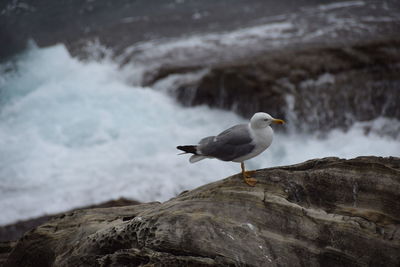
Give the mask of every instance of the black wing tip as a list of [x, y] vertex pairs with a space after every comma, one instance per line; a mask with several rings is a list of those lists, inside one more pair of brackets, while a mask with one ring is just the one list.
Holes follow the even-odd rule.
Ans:
[[183, 146], [177, 146], [176, 148], [180, 150], [185, 152], [186, 153], [191, 153], [197, 155], [197, 146], [193, 145], [187, 145]]

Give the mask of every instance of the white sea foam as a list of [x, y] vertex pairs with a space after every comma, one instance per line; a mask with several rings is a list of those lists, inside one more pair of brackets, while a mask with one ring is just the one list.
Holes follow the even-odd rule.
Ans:
[[137, 43], [126, 49], [124, 53], [118, 57], [117, 61], [124, 62], [128, 57], [130, 64], [143, 64], [149, 69], [154, 69], [163, 65], [177, 65], [181, 64], [188, 65], [197, 65], [206, 62], [213, 63], [236, 56], [240, 55], [242, 51], [248, 51], [248, 47], [252, 47], [252, 49], [256, 49], [257, 44], [261, 44], [259, 49], [267, 49], [264, 47], [269, 47], [280, 45], [288, 39], [301, 34], [301, 31], [297, 31], [294, 26], [290, 21], [284, 21], [265, 24], [236, 30], [228, 32], [202, 34], [164, 40], [155, 40]]
[[[340, 43], [346, 40], [363, 40], [373, 33], [377, 39], [379, 35], [384, 33], [385, 26], [399, 21], [397, 8], [388, 8], [386, 3], [379, 4], [362, 1], [343, 1], [333, 3], [303, 7], [298, 12], [278, 14], [258, 20], [258, 24], [223, 32], [215, 32], [180, 36], [180, 37], [153, 40], [136, 43], [124, 50], [117, 60], [124, 64], [128, 62], [135, 65], [142, 64], [147, 72], [163, 66], [206, 66], [225, 61], [229, 62], [233, 59], [240, 59], [244, 56], [248, 57], [250, 52], [256, 56], [260, 53], [269, 53], [278, 47], [297, 45], [303, 46], [307, 44], [326, 42], [332, 45], [339, 41]], [[359, 14], [358, 9], [363, 9], [366, 14], [377, 14], [374, 16], [367, 16]], [[200, 12], [194, 12], [194, 19], [205, 15]]]
[[[20, 57], [17, 61], [18, 72], [8, 72], [0, 82], [1, 105], [0, 112], [0, 206], [1, 212], [0, 225], [45, 214], [63, 211], [75, 207], [97, 203], [122, 196], [142, 201], [165, 200], [185, 190], [237, 173], [240, 169], [237, 164], [211, 160], [205, 160], [195, 164], [188, 164], [188, 155], [177, 156], [176, 145], [191, 144], [208, 135], [217, 133], [231, 125], [246, 121], [230, 112], [217, 110], [205, 107], [183, 108], [167, 95], [151, 88], [132, 87], [125, 83], [126, 73], [121, 73], [113, 63], [107, 61], [84, 63], [70, 57], [64, 46], [59, 45], [50, 48], [33, 50]], [[327, 156], [351, 157], [365, 155], [400, 156], [400, 146], [398, 141], [372, 133], [366, 137], [361, 126], [355, 126], [349, 132], [332, 131], [325, 140], [309, 135], [277, 135], [269, 151], [248, 163], [249, 168], [259, 168], [300, 162], [312, 158]]]
[[321, 5], [316, 8], [322, 11], [326, 11], [340, 8], [355, 7], [363, 6], [365, 5], [364, 1], [344, 1], [340, 2]]

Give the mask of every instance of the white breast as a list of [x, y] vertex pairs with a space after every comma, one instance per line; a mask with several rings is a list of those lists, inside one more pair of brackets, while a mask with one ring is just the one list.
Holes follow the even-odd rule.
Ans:
[[257, 129], [253, 129], [249, 127], [253, 142], [252, 142], [255, 146], [254, 150], [249, 154], [245, 156], [235, 159], [234, 162], [242, 162], [246, 160], [250, 159], [258, 155], [264, 151], [271, 145], [273, 138], [273, 130], [270, 126], [266, 126], [268, 127]]
[[255, 144], [255, 148], [254, 151], [257, 155], [259, 154], [268, 148], [271, 144], [273, 140], [273, 129], [269, 126], [266, 127], [261, 129], [252, 129], [251, 133], [252, 133], [254, 139], [253, 143]]

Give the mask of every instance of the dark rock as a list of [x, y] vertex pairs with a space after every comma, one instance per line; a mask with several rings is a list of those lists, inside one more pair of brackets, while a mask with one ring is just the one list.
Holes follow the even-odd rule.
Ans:
[[267, 111], [277, 117], [292, 119], [290, 123], [298, 129], [309, 130], [325, 130], [338, 127], [346, 128], [353, 125], [355, 121], [367, 121], [383, 116], [389, 118], [400, 118], [400, 43], [400, 39], [388, 39], [384, 40], [337, 46], [324, 45], [316, 47], [302, 46], [296, 49], [290, 49], [286, 48], [252, 58], [214, 67], [197, 83], [181, 84], [177, 90], [177, 98], [187, 106], [206, 104], [210, 106], [226, 109], [232, 109], [246, 118], [259, 111]]
[[7, 259], [10, 253], [14, 247], [16, 243], [17, 242], [11, 241], [7, 241], [9, 242], [0, 242], [0, 266], [4, 266], [3, 265]]
[[[249, 0], [199, 1], [154, 0], [120, 1], [103, 0], [93, 1], [66, 0], [56, 2], [47, 0], [27, 1], [8, 0], [0, 4], [0, 60], [21, 50], [30, 37], [41, 47], [62, 43], [67, 46], [72, 55], [84, 58], [89, 56], [100, 57], [107, 52], [97, 46], [110, 48], [114, 59], [123, 67], [127, 65], [138, 66], [141, 74], [134, 73], [132, 84], [146, 86], [152, 86], [180, 74], [183, 81], [178, 81], [166, 90], [168, 82], [162, 84], [162, 90], [174, 93], [181, 103], [188, 106], [206, 104], [213, 107], [233, 110], [247, 118], [257, 111], [264, 111], [289, 120], [293, 128], [311, 131], [317, 129], [322, 131], [339, 127], [346, 129], [357, 121], [368, 121], [382, 116], [388, 118], [400, 118], [400, 38], [399, 1], [395, 0], [338, 3], [332, 0], [322, 2], [315, 0], [283, 0], [279, 1]], [[208, 74], [196, 81], [182, 78], [187, 74], [209, 70]], [[247, 28], [247, 34], [243, 35], [243, 28], [260, 26], [265, 28]], [[192, 37], [192, 42], [176, 44]]]
[[400, 158], [359, 157], [349, 160], [330, 158], [312, 160], [296, 165], [259, 170], [254, 175], [260, 182], [254, 187], [248, 187], [238, 175], [186, 192], [164, 203], [151, 203], [132, 206], [95, 209], [78, 210], [52, 220], [30, 232], [20, 239], [9, 256], [5, 266], [400, 266]]
[[[21, 51], [25, 47], [28, 40], [32, 39], [41, 47], [64, 43], [73, 54], [82, 56], [82, 48], [89, 42], [97, 40], [105, 46], [114, 50], [117, 54], [133, 44], [142, 41], [160, 38], [168, 38], [202, 32], [227, 30], [245, 26], [263, 17], [296, 10], [300, 8], [317, 4], [319, 0], [282, 0], [278, 3], [274, 1], [256, 0], [226, 0], [222, 1], [204, 0], [200, 2], [193, 0], [189, 0], [178, 2], [174, 0], [154, 0], [150, 2], [145, 0], [123, 0], [119, 1], [107, 0], [86, 1], [76, 0], [64, 0], [55, 2], [50, 0], [37, 0], [33, 1], [23, 0], [5, 0], [0, 3], [0, 60]], [[329, 0], [325, 2], [334, 2], [334, 0]]]

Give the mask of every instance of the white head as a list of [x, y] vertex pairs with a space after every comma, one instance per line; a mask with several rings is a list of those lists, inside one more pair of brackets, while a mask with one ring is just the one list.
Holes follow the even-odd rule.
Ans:
[[250, 121], [250, 124], [253, 129], [259, 129], [264, 128], [272, 124], [273, 123], [282, 124], [285, 122], [282, 120], [273, 118], [272, 116], [266, 113], [262, 112], [258, 112], [253, 115]]

